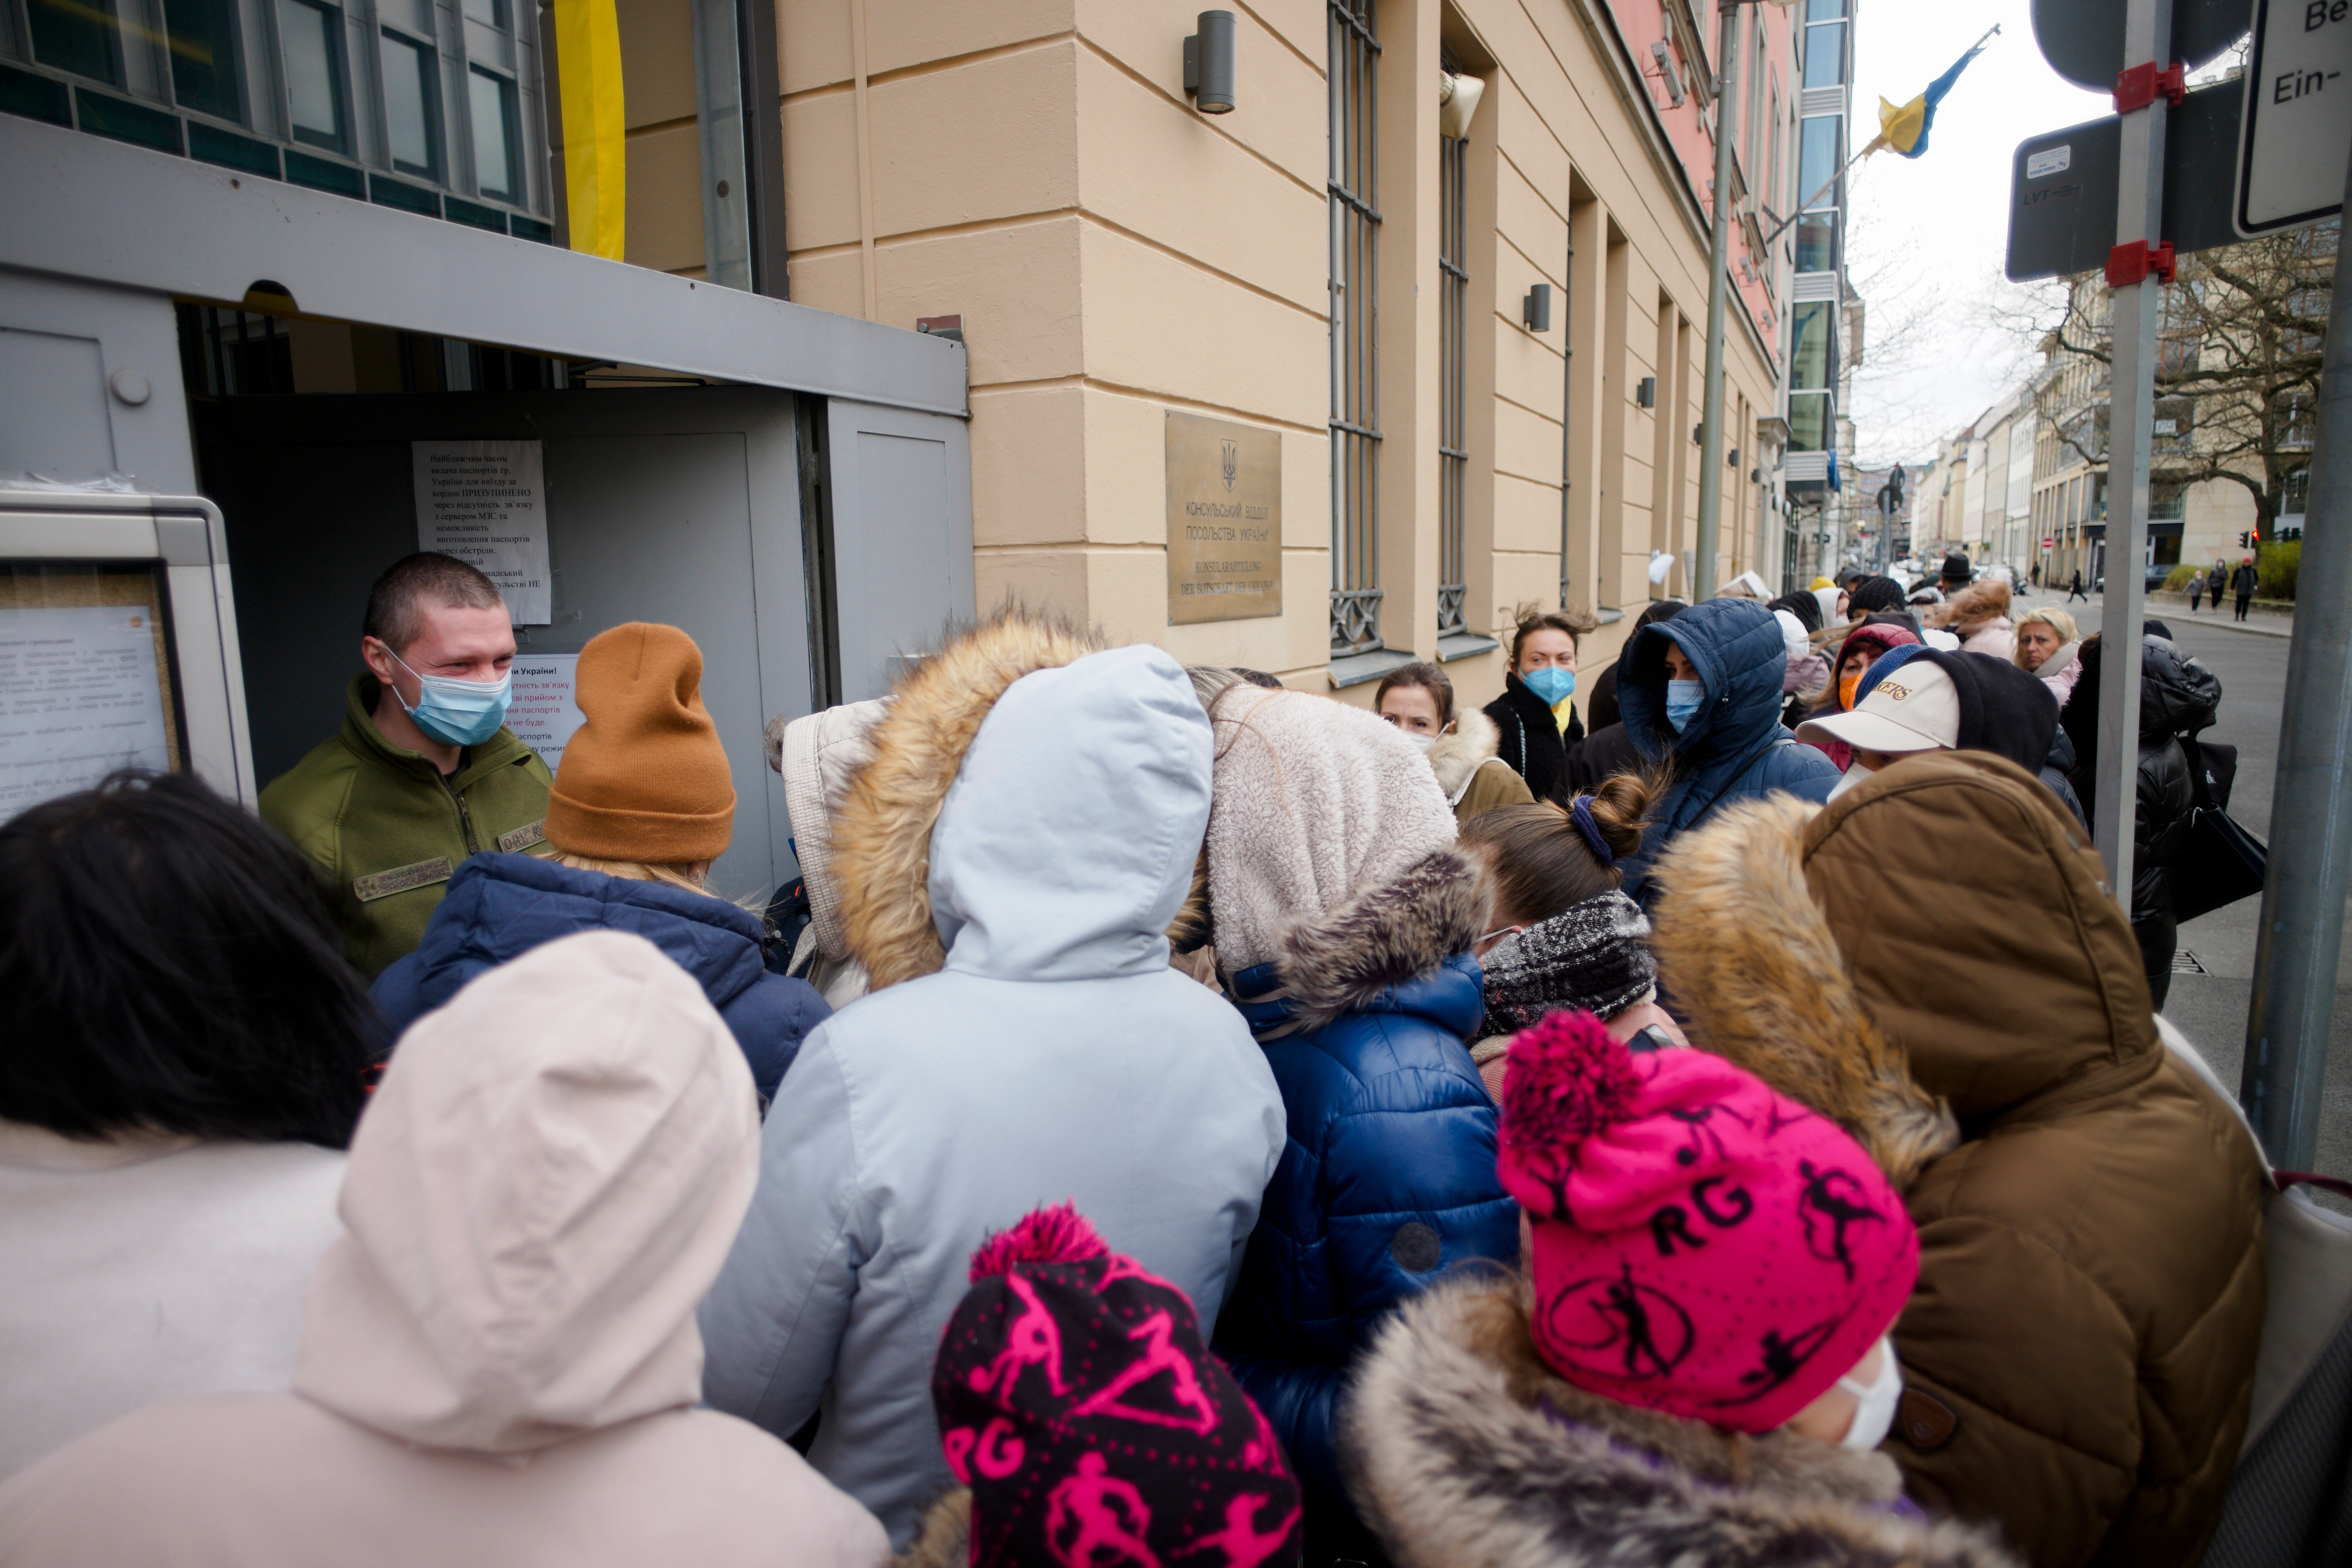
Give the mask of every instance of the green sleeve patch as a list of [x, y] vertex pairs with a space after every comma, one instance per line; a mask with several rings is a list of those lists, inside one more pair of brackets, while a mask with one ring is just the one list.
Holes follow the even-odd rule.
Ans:
[[357, 900], [363, 903], [448, 879], [453, 872], [452, 860], [446, 857], [436, 858], [357, 878], [352, 884]]

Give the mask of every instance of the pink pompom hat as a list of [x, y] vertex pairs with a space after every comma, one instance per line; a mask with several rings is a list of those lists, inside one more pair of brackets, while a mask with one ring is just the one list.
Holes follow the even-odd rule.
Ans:
[[1835, 1123], [1778, 1094], [1733, 1063], [1695, 1048], [1631, 1053], [1589, 1013], [1554, 1013], [1512, 1039], [1501, 1124], [1500, 1177], [1532, 1222], [1533, 1337], [1540, 1357], [1564, 1380], [1591, 1394], [1726, 1428], [1759, 1434], [1781, 1426], [1849, 1373], [1895, 1322], [1918, 1275], [1918, 1236], [1900, 1197], [1864, 1149]]

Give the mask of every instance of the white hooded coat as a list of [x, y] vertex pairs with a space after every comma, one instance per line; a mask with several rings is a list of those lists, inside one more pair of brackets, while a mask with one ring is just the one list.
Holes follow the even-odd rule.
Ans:
[[[1204, 1325], [1214, 1321], [1284, 1142], [1283, 1103], [1263, 1054], [1229, 1003], [1171, 968], [1164, 931], [1186, 896], [1210, 809], [1211, 728], [1183, 670], [1163, 651], [1139, 646], [1087, 654], [1092, 639], [1006, 615], [952, 642], [902, 684], [874, 739], [876, 756], [835, 826], [851, 939], [878, 987], [814, 1032], [782, 1084], [763, 1128], [760, 1188], [733, 1254], [702, 1310], [710, 1404], [789, 1435], [823, 1407], [812, 1462], [877, 1514], [902, 1546], [934, 1498], [954, 1484], [941, 1453], [929, 1388], [932, 1361], [979, 1244], [1040, 1205], [1073, 1201], [1112, 1247], [1186, 1291]], [[1441, 810], [1420, 755], [1399, 744]]]
[[354, 1139], [340, 1207], [346, 1233], [330, 1247], [311, 1283], [291, 1394], [214, 1395], [155, 1405], [113, 1423], [0, 1487], [0, 1564], [185, 1564], [595, 1568], [654, 1563], [871, 1568], [886, 1548], [878, 1524], [781, 1443], [730, 1417], [695, 1409], [703, 1356], [692, 1309], [719, 1266], [751, 1193], [757, 1160], [755, 1095], [739, 1048], [697, 984], [641, 937], [605, 931], [558, 940], [487, 974], [408, 1031]]

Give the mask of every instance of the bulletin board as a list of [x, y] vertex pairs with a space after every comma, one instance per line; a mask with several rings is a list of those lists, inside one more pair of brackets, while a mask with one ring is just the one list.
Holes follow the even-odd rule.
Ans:
[[19, 560], [0, 562], [0, 821], [47, 799], [89, 787], [120, 767], [176, 772], [185, 764], [162, 582], [153, 565]]

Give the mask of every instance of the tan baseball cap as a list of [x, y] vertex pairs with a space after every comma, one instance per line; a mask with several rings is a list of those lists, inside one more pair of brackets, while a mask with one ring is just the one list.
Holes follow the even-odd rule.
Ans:
[[1801, 741], [1838, 741], [1864, 752], [1905, 753], [1957, 747], [1960, 711], [1958, 689], [1949, 674], [1929, 659], [1907, 659], [1885, 677], [1876, 679], [1851, 712], [1803, 721], [1795, 732]]

